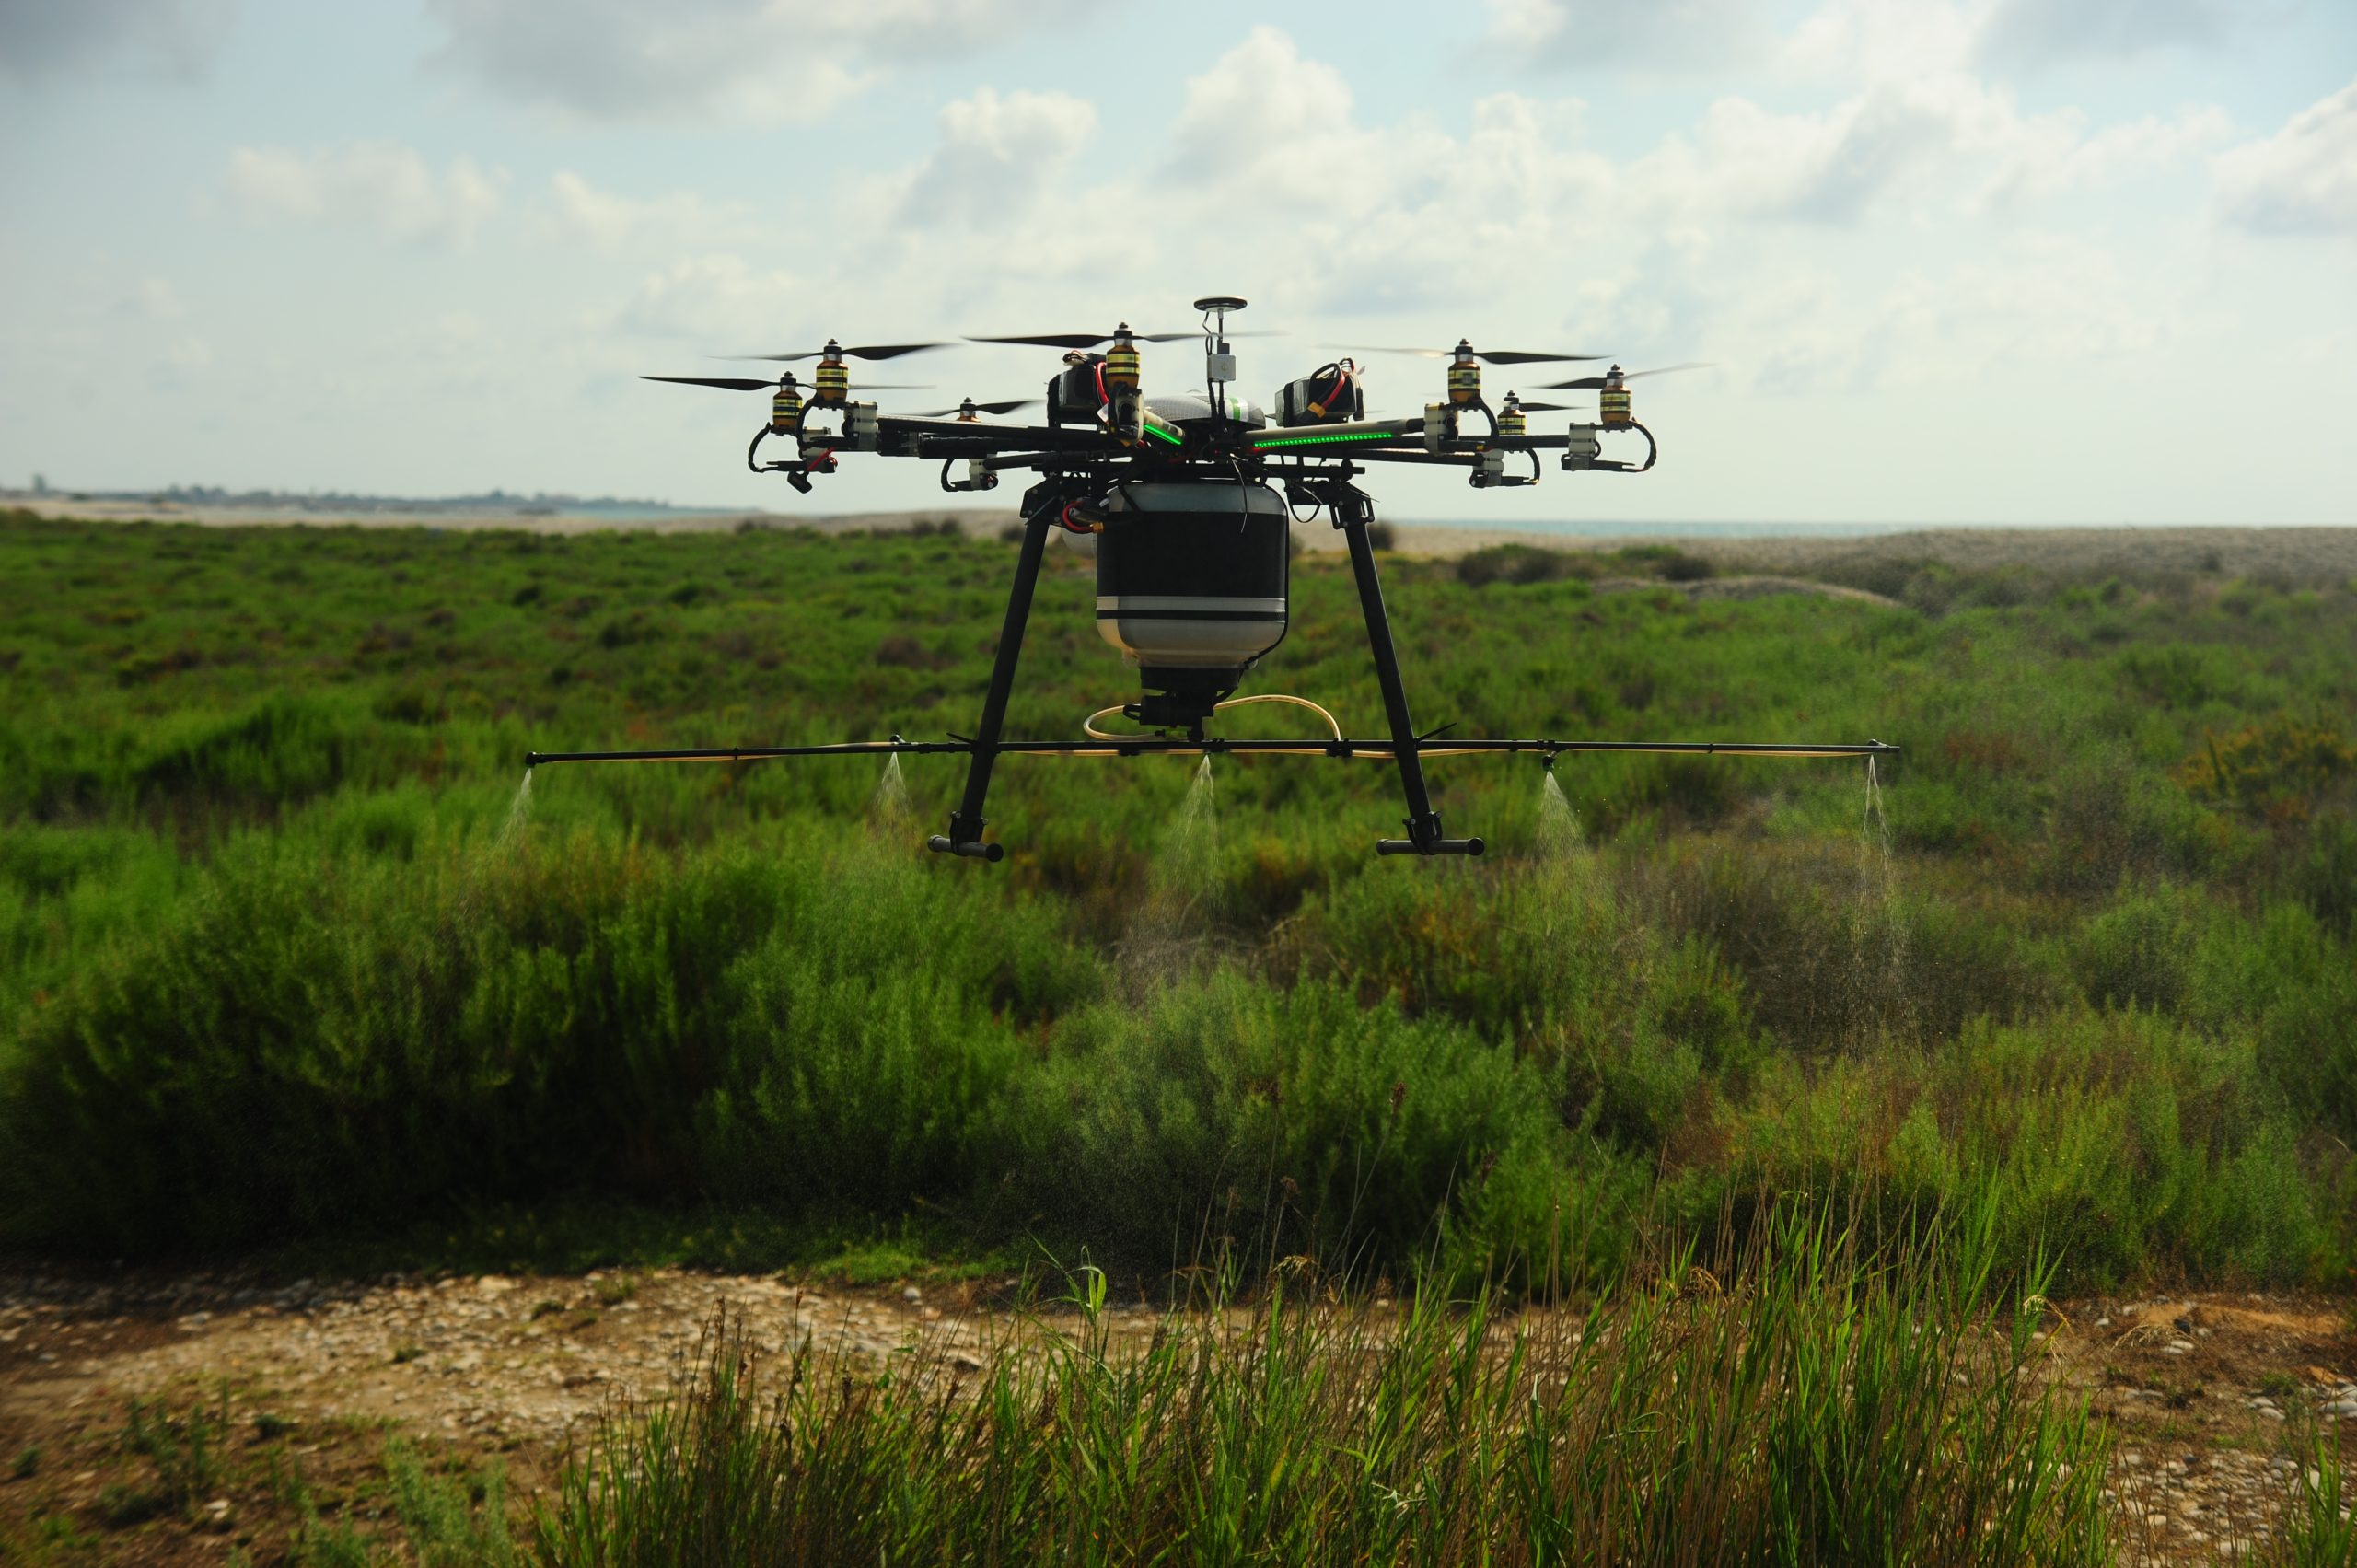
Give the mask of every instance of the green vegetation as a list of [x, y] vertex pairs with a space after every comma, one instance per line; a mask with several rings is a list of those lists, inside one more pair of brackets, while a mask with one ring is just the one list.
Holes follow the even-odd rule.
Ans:
[[[0, 1243], [111, 1255], [497, 1230], [601, 1261], [563, 1214], [676, 1215], [707, 1250], [769, 1246], [803, 1260], [1079, 1254], [1132, 1276], [1227, 1255], [1552, 1293], [1624, 1274], [1648, 1237], [1695, 1237], [1778, 1191], [1854, 1204], [1869, 1244], [1945, 1212], [1989, 1212], [2009, 1272], [2049, 1249], [2062, 1290], [2160, 1273], [2275, 1283], [2336, 1278], [2348, 1263], [2357, 1114], [2357, 603], [2346, 589], [2197, 579], [2084, 582], [1899, 563], [1855, 583], [1898, 599], [1693, 598], [1675, 586], [1708, 568], [1668, 551], [1600, 563], [1391, 563], [1392, 605], [1422, 722], [1471, 733], [1900, 740], [1885, 836], [1849, 766], [1660, 759], [1568, 760], [1557, 770], [1575, 838], [1524, 759], [1435, 760], [1447, 822], [1497, 846], [1480, 863], [1376, 861], [1399, 808], [1383, 768], [1273, 758], [1219, 763], [1217, 842], [1168, 855], [1190, 763], [1009, 760], [991, 806], [1005, 864], [946, 863], [917, 849], [956, 790], [954, 759], [906, 764], [921, 821], [892, 820], [867, 763], [548, 769], [518, 797], [526, 749], [936, 735], [970, 726], [1013, 552], [1002, 540], [93, 527], [0, 517]], [[1011, 726], [1061, 736], [1133, 683], [1094, 631], [1086, 568], [1060, 552], [1039, 595]], [[1252, 687], [1314, 696], [1364, 735], [1380, 712], [1345, 569], [1307, 556], [1295, 565], [1296, 624]], [[1262, 707], [1234, 714], [1232, 734], [1291, 732]]]
[[2349, 1568], [2357, 1562], [2357, 1526], [2343, 1501], [2345, 1481], [2340, 1446], [2312, 1436], [2303, 1446], [2284, 1516], [2261, 1559], [2270, 1568]]
[[802, 1349], [765, 1373], [738, 1329], [709, 1339], [702, 1379], [682, 1396], [611, 1422], [536, 1526], [541, 1562], [575, 1568], [721, 1562], [1376, 1562], [2098, 1564], [2107, 1562], [2102, 1435], [2035, 1375], [2036, 1307], [1998, 1322], [1985, 1299], [1995, 1239], [1985, 1214], [1875, 1265], [1858, 1254], [1854, 1233], [1782, 1218], [1725, 1287], [1698, 1269], [1631, 1293], [1618, 1310], [1500, 1321], [1484, 1302], [1450, 1313], [1428, 1295], [1398, 1313], [1322, 1310], [1310, 1281], [1279, 1280], [1249, 1314], [1202, 1313], [1167, 1318], [1149, 1347], [1117, 1347], [1098, 1309], [1097, 1275], [1076, 1281], [1077, 1318], [1030, 1355], [1001, 1357], [963, 1389], [937, 1350], [881, 1379]]
[[212, 1494], [223, 1473], [222, 1453], [228, 1436], [227, 1390], [225, 1387], [210, 1408], [202, 1401], [177, 1414], [161, 1404], [133, 1400], [129, 1406], [125, 1446], [151, 1461], [155, 1484], [138, 1488], [113, 1482], [101, 1491], [99, 1503], [100, 1516], [116, 1528], [168, 1513], [184, 1516]]

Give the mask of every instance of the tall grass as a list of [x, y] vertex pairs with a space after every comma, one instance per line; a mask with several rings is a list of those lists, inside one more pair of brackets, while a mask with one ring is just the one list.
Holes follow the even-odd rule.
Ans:
[[2357, 1525], [2346, 1502], [2344, 1445], [2313, 1433], [2297, 1448], [2289, 1491], [2275, 1533], [2253, 1559], [2259, 1568], [2357, 1568]]
[[1427, 1294], [1393, 1315], [1323, 1305], [1305, 1282], [1277, 1282], [1253, 1307], [1167, 1318], [1146, 1347], [1117, 1345], [1085, 1280], [1074, 1312], [1028, 1330], [1032, 1347], [963, 1380], [935, 1353], [879, 1377], [798, 1344], [766, 1367], [739, 1324], [715, 1323], [697, 1383], [651, 1408], [615, 1411], [538, 1527], [542, 1562], [566, 1565], [896, 1562], [1132, 1563], [1155, 1562], [1659, 1563], [2105, 1563], [2101, 1434], [2038, 1372], [2035, 1305], [1991, 1291], [1991, 1236], [1985, 1216], [1937, 1225], [1903, 1257], [1874, 1257], [1826, 1219], [1789, 1218], [1759, 1237], [1724, 1284], [1701, 1270], [1577, 1313], [1504, 1317], [1486, 1296], [1452, 1307]]

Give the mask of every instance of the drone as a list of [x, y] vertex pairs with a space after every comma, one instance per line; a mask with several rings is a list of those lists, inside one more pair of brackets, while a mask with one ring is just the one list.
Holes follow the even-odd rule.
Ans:
[[[853, 394], [909, 386], [853, 381], [849, 360], [884, 361], [950, 345], [932, 342], [842, 346], [748, 357], [788, 364], [817, 360], [807, 388], [789, 366], [774, 379], [647, 376], [648, 380], [771, 394], [771, 412], [746, 452], [752, 471], [783, 474], [803, 494], [854, 454], [937, 462], [943, 492], [991, 492], [1010, 473], [1037, 475], [1021, 498], [1021, 546], [980, 720], [972, 736], [792, 746], [528, 754], [526, 764], [611, 761], [746, 761], [813, 756], [958, 754], [970, 760], [960, 801], [932, 851], [996, 863], [1005, 846], [986, 835], [985, 802], [995, 762], [1004, 756], [1304, 755], [1390, 761], [1406, 801], [1405, 837], [1377, 839], [1378, 855], [1481, 855], [1481, 837], [1449, 837], [1433, 803], [1422, 761], [1451, 754], [1533, 754], [1550, 770], [1561, 754], [1599, 752], [1886, 759], [1900, 753], [1897, 745], [1461, 738], [1415, 728], [1368, 533], [1374, 502], [1354, 482], [1381, 463], [1462, 469], [1477, 490], [1537, 484], [1550, 453], [1564, 471], [1637, 474], [1654, 468], [1659, 447], [1633, 414], [1630, 381], [1658, 371], [1608, 370], [1541, 387], [1597, 392], [1597, 416], [1553, 436], [1533, 432], [1529, 415], [1565, 408], [1508, 393], [1493, 407], [1483, 393], [1482, 366], [1600, 360], [1603, 355], [1473, 348], [1374, 350], [1446, 360], [1443, 398], [1405, 417], [1369, 417], [1357, 359], [1341, 355], [1280, 388], [1269, 411], [1238, 394], [1229, 321], [1246, 300], [1216, 295], [1193, 301], [1202, 325], [1183, 332], [1080, 332], [967, 340], [1063, 351], [1042, 398], [976, 402], [912, 416], [889, 415]], [[1324, 707], [1291, 694], [1237, 695], [1246, 677], [1288, 632], [1289, 526], [1325, 515], [1344, 536], [1385, 711], [1386, 736], [1352, 738]], [[1097, 630], [1140, 672], [1140, 699], [1088, 715], [1080, 739], [1006, 739], [1003, 726], [1046, 547], [1057, 534], [1095, 556]], [[1233, 740], [1206, 732], [1219, 711], [1254, 702], [1291, 703], [1319, 714], [1330, 734], [1315, 738]], [[1201, 338], [1203, 389], [1147, 395], [1142, 345]], [[1643, 459], [1605, 457], [1605, 439], [1643, 438]], [[1041, 403], [1041, 424], [1002, 423], [1000, 416]], [[1109, 732], [1097, 724], [1117, 712], [1140, 730]], [[764, 460], [766, 442], [792, 454]]]

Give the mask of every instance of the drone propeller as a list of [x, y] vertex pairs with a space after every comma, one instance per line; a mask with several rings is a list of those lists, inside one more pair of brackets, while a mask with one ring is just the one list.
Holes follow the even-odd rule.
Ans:
[[[1009, 344], [1074, 350], [1086, 350], [1112, 342], [1116, 334], [1093, 334], [1082, 332], [1044, 334], [1033, 336], [970, 336], [965, 341], [981, 343]], [[1202, 339], [1205, 334], [1202, 328], [1193, 331], [1162, 333], [1131, 332], [1132, 341], [1141, 343], [1167, 343]], [[1271, 331], [1250, 332], [1230, 331], [1224, 335], [1229, 338], [1279, 336]]]
[[[1635, 372], [1620, 372], [1617, 367], [1613, 373], [1624, 381], [1655, 375], [1708, 367], [1713, 362], [1694, 362]], [[1563, 382], [1544, 384], [1546, 389], [1597, 389], [1605, 386], [1608, 377], [1587, 377]], [[1527, 403], [1525, 407], [1537, 407], [1540, 405]]]
[[[654, 381], [691, 385], [742, 391], [777, 390], [781, 384], [781, 379], [643, 376], [639, 378]], [[930, 384], [888, 384], [855, 382], [850, 384], [851, 389], [870, 390], [893, 389], [927, 389]]]
[[[1079, 350], [1086, 350], [1113, 341], [1115, 334], [1062, 333], [1032, 336], [968, 337], [967, 342]], [[1175, 333], [1130, 333], [1133, 341], [1152, 343], [1174, 342], [1202, 336], [1200, 331]]]
[[[1563, 361], [1585, 361], [1608, 358], [1608, 354], [1565, 354], [1507, 350], [1474, 351], [1463, 341], [1455, 348], [1398, 347], [1378, 347], [1360, 351], [1408, 354], [1434, 359], [1453, 359], [1461, 352], [1469, 353], [1475, 358], [1486, 363], [1499, 365]], [[1328, 344], [1320, 346], [1341, 348], [1351, 345]]]
[[816, 350], [751, 355], [716, 356], [726, 358], [779, 362], [795, 362], [820, 357], [830, 353], [838, 355], [870, 360], [881, 360], [950, 345], [944, 342], [925, 342], [910, 343], [845, 347], [830, 342], [825, 347]]
[[1526, 412], [1580, 412], [1576, 405], [1569, 405], [1542, 401], [1517, 400], [1517, 406]]
[[1021, 408], [1039, 403], [1041, 399], [1026, 399], [979, 402], [970, 400], [957, 407], [917, 413], [908, 417], [923, 418], [939, 418], [977, 413], [1002, 415]]

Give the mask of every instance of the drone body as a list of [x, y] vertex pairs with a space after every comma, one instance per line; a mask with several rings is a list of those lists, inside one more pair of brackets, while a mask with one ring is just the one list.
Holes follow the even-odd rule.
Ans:
[[[1244, 300], [1202, 298], [1203, 390], [1147, 395], [1143, 344], [1197, 337], [1199, 333], [1069, 333], [973, 340], [1063, 350], [1063, 361], [1044, 388], [1045, 423], [1016, 425], [981, 418], [1029, 405], [1022, 399], [900, 418], [854, 398], [846, 358], [888, 359], [942, 344], [839, 345], [757, 358], [819, 361], [807, 393], [790, 369], [777, 379], [646, 377], [772, 394], [771, 419], [756, 433], [746, 459], [754, 471], [783, 473], [802, 493], [854, 452], [939, 462], [944, 492], [987, 492], [1015, 470], [1039, 476], [1024, 495], [1022, 547], [980, 722], [973, 738], [647, 752], [533, 753], [527, 763], [603, 761], [745, 761], [809, 755], [957, 752], [970, 758], [962, 800], [932, 849], [994, 862], [1004, 851], [984, 836], [986, 792], [996, 759], [1008, 754], [1132, 756], [1175, 752], [1305, 754], [1388, 759], [1397, 766], [1407, 807], [1406, 838], [1378, 840], [1380, 854], [1480, 854], [1481, 839], [1447, 837], [1431, 800], [1422, 759], [1437, 753], [1531, 752], [1549, 763], [1564, 751], [1656, 751], [1872, 758], [1897, 752], [1892, 746], [1458, 738], [1435, 745], [1414, 729], [1368, 534], [1373, 503], [1353, 482], [1376, 462], [1463, 468], [1475, 489], [1536, 484], [1547, 452], [1567, 471], [1645, 472], [1658, 450], [1630, 406], [1629, 374], [1616, 365], [1605, 375], [1548, 385], [1598, 390], [1599, 417], [1554, 436], [1531, 434], [1528, 414], [1561, 408], [1510, 394], [1493, 410], [1481, 390], [1481, 366], [1602, 358], [1527, 351], [1403, 350], [1447, 361], [1444, 398], [1404, 418], [1369, 418], [1356, 361], [1341, 357], [1280, 388], [1271, 414], [1230, 390], [1237, 371], [1225, 319]], [[1289, 526], [1304, 513], [1326, 512], [1345, 537], [1386, 712], [1385, 738], [1350, 739], [1329, 717], [1329, 738], [1230, 743], [1204, 727], [1288, 629]], [[1046, 541], [1056, 529], [1086, 539], [1096, 557], [1097, 629], [1140, 672], [1141, 698], [1118, 709], [1154, 734], [1106, 734], [1090, 719], [1081, 741], [1005, 740], [1002, 729]], [[1643, 438], [1642, 462], [1604, 458], [1603, 436], [1624, 431]], [[761, 461], [764, 442], [792, 441], [792, 458]]]

